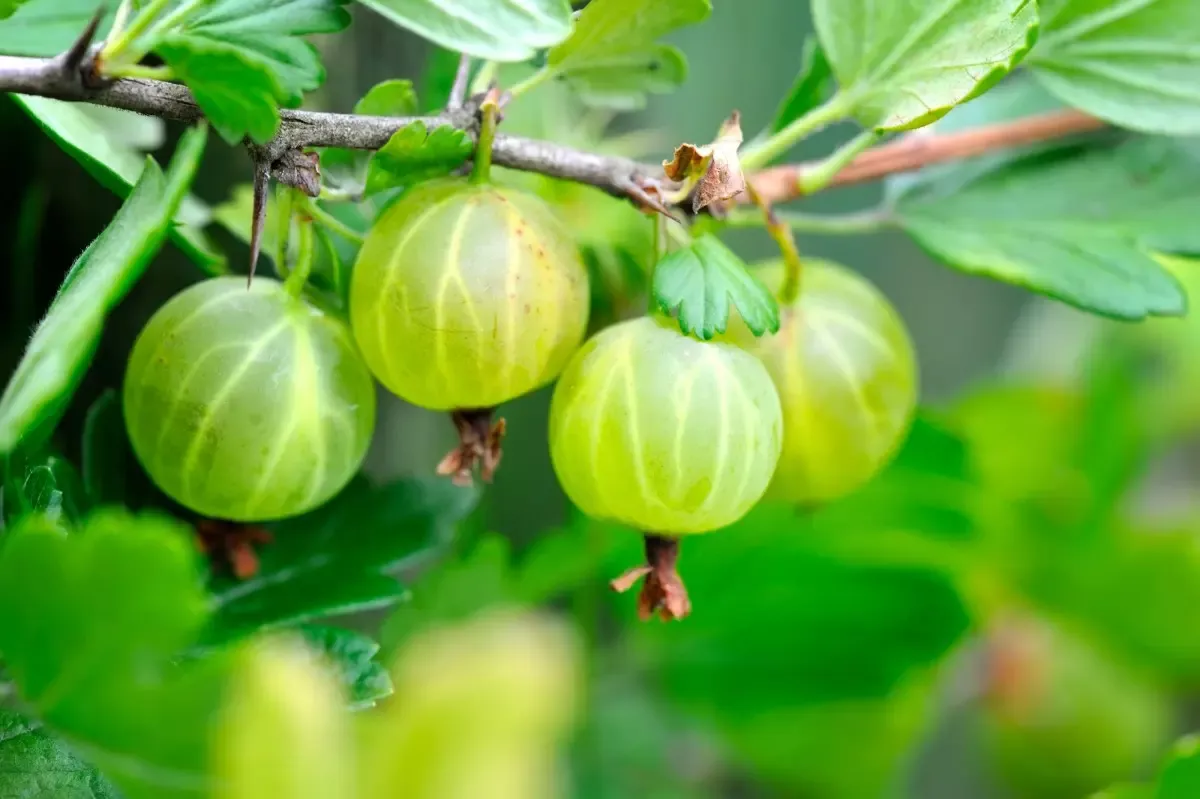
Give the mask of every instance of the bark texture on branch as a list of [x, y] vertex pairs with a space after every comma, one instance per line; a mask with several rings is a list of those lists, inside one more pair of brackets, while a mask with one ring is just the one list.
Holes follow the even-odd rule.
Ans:
[[[995, 150], [1065, 137], [1104, 128], [1106, 123], [1078, 111], [1066, 110], [946, 135], [920, 131], [864, 152], [832, 180], [831, 187], [867, 182], [932, 164], [975, 156]], [[204, 118], [190, 91], [181, 84], [141, 78], [106, 81], [93, 87], [80, 69], [81, 53], [74, 50], [52, 59], [0, 56], [0, 90], [111, 107], [170, 120], [194, 122]], [[496, 136], [492, 158], [496, 165], [592, 185], [617, 197], [630, 197], [653, 208], [658, 201], [646, 193], [656, 183], [669, 186], [661, 166], [583, 151], [551, 142], [501, 134]], [[311, 147], [333, 147], [367, 150], [380, 149], [396, 130], [418, 119], [429, 127], [451, 125], [477, 136], [476, 110], [468, 103], [440, 115], [416, 117], [376, 117], [282, 109], [278, 136], [261, 151], [272, 163], [288, 152]], [[800, 197], [799, 177], [818, 162], [773, 167], [749, 176], [762, 199], [771, 205]], [[749, 192], [742, 192], [732, 203], [750, 203]]]

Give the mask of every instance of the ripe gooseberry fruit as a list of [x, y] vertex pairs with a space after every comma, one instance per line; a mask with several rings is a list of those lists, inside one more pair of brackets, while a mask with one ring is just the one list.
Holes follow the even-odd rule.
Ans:
[[[767, 494], [769, 498], [809, 506], [845, 496], [865, 484], [891, 460], [911, 425], [917, 401], [917, 374], [913, 345], [902, 320], [883, 294], [865, 279], [842, 266], [817, 259], [805, 259], [797, 300], [781, 308], [781, 327], [778, 333], [755, 338], [738, 317], [731, 318], [728, 336], [763, 361], [781, 397], [784, 417], [784, 444], [777, 471]], [[785, 272], [781, 261], [755, 268], [755, 273], [774, 291], [783, 284]]]
[[644, 619], [659, 609], [664, 618], [682, 618], [691, 608], [675, 567], [679, 536], [715, 530], [737, 521], [761, 498], [770, 481], [780, 454], [783, 429], [780, 401], [764, 366], [734, 344], [701, 341], [682, 334], [673, 320], [654, 315], [612, 325], [588, 340], [572, 359], [555, 388], [550, 413], [550, 451], [557, 476], [571, 501], [590, 516], [624, 523], [646, 532], [647, 564], [614, 582], [615, 589], [624, 590], [640, 577], [645, 577], [638, 608]]
[[343, 488], [362, 465], [376, 419], [374, 385], [345, 325], [289, 293], [278, 281], [259, 277], [248, 290], [244, 278], [230, 276], [203, 281], [177, 294], [157, 311], [135, 341], [125, 377], [123, 396], [124, 415], [134, 453], [155, 484], [171, 498], [199, 514], [239, 522], [265, 521], [297, 515], [323, 504]]
[[489, 481], [499, 459], [503, 422], [491, 425], [493, 407], [550, 383], [558, 374], [585, 335], [589, 306], [588, 278], [571, 235], [540, 199], [519, 190], [454, 178], [425, 182], [411, 189], [379, 217], [362, 248], [351, 278], [350, 315], [355, 337], [370, 369], [389, 390], [410, 403], [427, 409], [452, 411], [463, 444], [439, 465], [438, 473], [454, 475], [457, 483], [469, 483], [472, 466], [481, 461], [483, 478]]

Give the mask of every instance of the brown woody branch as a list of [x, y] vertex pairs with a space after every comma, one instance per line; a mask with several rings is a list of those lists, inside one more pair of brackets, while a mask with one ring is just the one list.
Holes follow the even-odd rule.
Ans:
[[[1104, 128], [1105, 123], [1076, 110], [1065, 110], [946, 135], [921, 131], [864, 152], [832, 180], [831, 187], [866, 182], [933, 164], [976, 156], [992, 151], [1070, 136]], [[159, 118], [191, 122], [204, 118], [189, 90], [180, 84], [146, 79], [96, 80], [81, 62], [79, 45], [54, 59], [0, 56], [0, 91], [34, 95], [117, 108]], [[644, 164], [625, 158], [596, 154], [547, 141], [497, 134], [492, 157], [496, 165], [592, 185], [615, 196], [630, 197], [644, 205], [656, 205], [652, 188], [670, 184], [659, 165]], [[429, 126], [451, 125], [476, 136], [477, 116], [471, 102], [431, 117], [376, 117], [284, 109], [278, 135], [263, 148], [257, 148], [256, 161], [266, 157], [271, 164], [303, 148], [324, 147], [371, 150], [380, 149], [399, 128], [418, 120]], [[799, 197], [799, 177], [817, 162], [772, 167], [749, 177], [762, 200], [771, 205]], [[744, 191], [734, 202], [750, 203], [750, 194]]]

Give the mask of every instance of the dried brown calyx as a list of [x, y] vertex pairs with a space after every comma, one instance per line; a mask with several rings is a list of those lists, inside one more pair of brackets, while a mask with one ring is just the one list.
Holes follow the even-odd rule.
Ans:
[[479, 466], [480, 476], [484, 481], [490, 483], [502, 457], [502, 442], [505, 432], [505, 421], [501, 418], [493, 422], [494, 408], [479, 409], [460, 409], [452, 412], [451, 416], [459, 434], [460, 444], [443, 458], [437, 468], [437, 473], [444, 476], [450, 476], [456, 485], [469, 486], [474, 482], [472, 476], [475, 466]]
[[677, 570], [680, 543], [678, 538], [646, 534], [644, 540], [646, 564], [632, 569], [610, 582], [612, 588], [618, 592], [626, 592], [640, 580], [644, 580], [638, 599], [639, 618], [649, 620], [657, 612], [664, 621], [677, 620], [685, 617], [691, 613], [690, 598]]
[[211, 519], [202, 519], [195, 524], [199, 545], [214, 566], [224, 567], [238, 580], [247, 580], [259, 572], [259, 559], [256, 547], [271, 543], [273, 539], [269, 531], [261, 527]]

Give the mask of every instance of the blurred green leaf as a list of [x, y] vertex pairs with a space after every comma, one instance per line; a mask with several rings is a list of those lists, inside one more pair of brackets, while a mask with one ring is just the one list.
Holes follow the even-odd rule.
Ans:
[[1040, 0], [1042, 33], [1030, 59], [1035, 74], [1046, 87], [1069, 104], [1119, 126], [1145, 132], [1184, 135], [1200, 133], [1200, 51], [1196, 47], [1196, 33], [1200, 28], [1200, 7], [1191, 0], [1156, 0], [1152, 2], [1074, 2], [1070, 0]]
[[388, 670], [374, 658], [380, 650], [380, 645], [364, 634], [351, 630], [332, 626], [302, 625], [297, 629], [307, 644], [326, 659], [335, 670], [353, 709], [362, 709], [375, 706], [378, 701], [392, 694], [393, 688]]
[[20, 443], [30, 450], [38, 445], [33, 436], [43, 439], [50, 434], [90, 361], [106, 317], [137, 280], [165, 239], [170, 223], [199, 166], [207, 136], [205, 127], [191, 129], [181, 142], [166, 175], [149, 159], [136, 187], [109, 226], [74, 263], [47, 314], [34, 333], [21, 362], [0, 399], [0, 453], [10, 452]]
[[52, 522], [66, 524], [79, 520], [91, 506], [79, 474], [71, 463], [58, 455], [42, 453], [30, 455], [19, 449], [6, 460], [3, 498], [3, 519], [12, 522], [27, 514], [42, 514]]
[[404, 186], [446, 174], [465, 163], [474, 151], [474, 146], [469, 136], [462, 130], [446, 125], [428, 131], [423, 122], [414, 121], [396, 131], [385, 145], [372, 156], [369, 163], [364, 193], [369, 196], [393, 188]]
[[686, 59], [676, 47], [655, 42], [661, 37], [679, 28], [701, 22], [711, 14], [711, 0], [678, 0], [666, 3], [649, 0], [592, 0], [579, 15], [572, 35], [548, 53], [547, 68], [551, 74], [564, 77], [587, 104], [622, 110], [634, 110], [644, 106], [647, 92], [661, 93], [672, 90], [682, 84], [687, 75]]
[[185, 527], [164, 517], [107, 511], [94, 514], [70, 535], [38, 516], [29, 516], [6, 534], [0, 547], [0, 653], [24, 703], [52, 728], [69, 740], [80, 755], [100, 767], [128, 799], [160, 799], [196, 795], [203, 790], [209, 746], [207, 720], [220, 695], [227, 661], [219, 655], [180, 667], [171, 660], [199, 631], [209, 611], [202, 587], [196, 550]]
[[1159, 315], [1179, 315], [1187, 304], [1178, 282], [1152, 258], [1147, 250], [1200, 251], [1200, 229], [1192, 223], [1200, 207], [1194, 188], [1200, 177], [1200, 152], [1184, 143], [1160, 139], [1137, 139], [1115, 148], [1086, 152], [1077, 156], [1035, 156], [991, 173], [944, 197], [912, 192], [899, 202], [896, 210], [902, 226], [927, 250], [956, 268], [1029, 288], [1094, 313], [1130, 320]]
[[1155, 799], [1187, 799], [1200, 795], [1200, 736], [1190, 735], [1179, 740], [1174, 747], [1170, 758], [1159, 775]]
[[372, 87], [355, 106], [354, 113], [360, 115], [393, 117], [417, 114], [418, 102], [416, 93], [411, 81], [394, 79], [382, 82]]
[[300, 104], [305, 93], [316, 89], [324, 82], [325, 72], [315, 47], [301, 37], [309, 34], [338, 32], [350, 25], [350, 14], [342, 6], [350, 0], [217, 0], [169, 32], [155, 48], [176, 75], [188, 85], [207, 118], [225, 139], [234, 145], [247, 135], [262, 144], [274, 135], [279, 123], [278, 106], [294, 107]]
[[410, 600], [396, 609], [387, 620], [381, 633], [381, 640], [386, 653], [395, 652], [415, 635], [433, 626], [460, 621], [491, 607], [508, 603], [515, 598], [515, 589], [510, 572], [509, 549], [506, 539], [494, 534], [481, 539], [475, 547], [461, 557], [452, 556], [425, 574], [414, 588]]
[[834, 86], [833, 75], [828, 59], [817, 38], [809, 37], [805, 41], [801, 57], [801, 68], [788, 94], [783, 100], [766, 132], [770, 134], [777, 133], [789, 124], [828, 100]]
[[475, 492], [442, 482], [400, 481], [377, 487], [359, 476], [333, 500], [311, 513], [270, 525], [274, 542], [262, 548], [258, 573], [244, 582], [225, 575], [214, 576], [211, 586], [217, 608], [206, 638], [212, 643], [255, 631], [326, 616], [389, 606], [399, 601], [407, 592], [389, 572], [425, 555], [448, 540], [455, 524], [467, 514], [476, 500]]
[[419, 96], [421, 100], [418, 110], [420, 114], [434, 114], [445, 108], [456, 76], [461, 54], [431, 43], [420, 81], [420, 89]]
[[88, 498], [94, 505], [121, 504], [126, 500], [126, 465], [130, 460], [130, 448], [119, 398], [116, 391], [108, 388], [89, 408], [85, 421], [82, 449], [82, 482]]
[[[323, 180], [350, 194], [361, 194], [366, 186], [368, 165], [372, 154], [366, 151], [335, 148], [326, 148], [321, 151], [321, 166]], [[412, 82], [407, 80], [388, 80], [373, 86], [357, 103], [353, 113], [360, 115], [383, 116], [405, 116], [417, 113], [418, 100]]]
[[[34, 57], [52, 57], [68, 49], [83, 32], [101, 5], [94, 0], [28, 0], [19, 4], [16, 14], [0, 21], [0, 53]], [[114, 7], [108, 8], [98, 29], [97, 41], [104, 37], [111, 23]]]
[[64, 743], [42, 729], [39, 723], [30, 721], [11, 711], [0, 709], [0, 795], [14, 799], [45, 797], [56, 799], [121, 799], [120, 795], [97, 770], [79, 759]]
[[14, 14], [27, 0], [0, 0], [0, 20], [6, 19]]
[[[140, 150], [157, 149], [156, 138], [162, 139], [161, 122], [127, 112], [22, 95], [12, 95], [14, 99], [49, 136], [103, 185], [123, 199], [127, 198], [142, 174], [147, 160]], [[170, 239], [208, 275], [225, 272], [225, 258], [206, 237], [201, 229], [209, 222], [211, 212], [207, 205], [190, 193], [184, 196], [169, 228]], [[156, 130], [147, 130], [147, 124]]]
[[755, 335], [778, 331], [780, 323], [778, 306], [766, 286], [749, 272], [745, 263], [713, 234], [703, 234], [693, 240], [689, 246], [673, 250], [663, 257], [655, 267], [652, 287], [654, 302], [665, 314], [677, 313], [680, 330], [703, 340], [712, 339], [716, 334], [725, 332], [731, 304]]
[[1037, 36], [1037, 9], [1030, 0], [953, 0], [937, 4], [903, 2], [899, 0], [813, 0], [812, 13], [818, 36], [839, 83], [839, 94], [863, 126], [890, 131], [921, 127], [941, 117], [954, 106], [979, 95], [1003, 77], [1026, 55]]
[[497, 0], [484, 4], [463, 0], [358, 0], [364, 5], [395, 24], [410, 30], [444, 48], [465, 53], [480, 58], [503, 62], [524, 61], [533, 57], [538, 50], [556, 45], [571, 33], [571, 10], [568, 0]]

